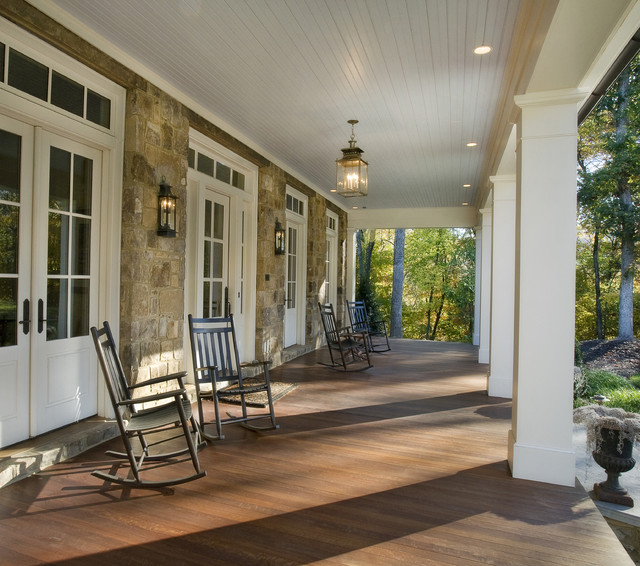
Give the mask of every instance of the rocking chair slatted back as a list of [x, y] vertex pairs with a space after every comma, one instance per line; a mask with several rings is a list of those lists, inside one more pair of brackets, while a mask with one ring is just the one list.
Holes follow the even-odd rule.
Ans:
[[193, 342], [193, 352], [196, 376], [199, 384], [210, 383], [212, 378], [219, 382], [226, 382], [238, 379], [238, 367], [237, 346], [232, 319], [227, 318], [208, 319], [207, 326], [195, 324], [191, 331]]
[[[99, 360], [103, 369], [103, 373], [111, 401], [114, 407], [122, 407], [123, 402], [128, 401], [132, 398], [117, 351], [115, 347], [115, 342], [109, 324], [105, 323], [102, 329], [96, 330], [94, 340], [96, 344]], [[121, 411], [116, 411], [116, 417], [119, 422], [122, 418]], [[136, 409], [134, 405], [128, 406], [128, 411], [135, 413]]]

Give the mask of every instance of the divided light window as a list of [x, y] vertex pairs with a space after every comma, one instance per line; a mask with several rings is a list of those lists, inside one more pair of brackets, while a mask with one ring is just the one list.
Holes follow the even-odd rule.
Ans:
[[286, 209], [299, 215], [304, 216], [304, 203], [300, 200], [293, 196], [287, 193], [286, 198]]
[[105, 97], [49, 67], [11, 47], [8, 47], [8, 58], [5, 58], [6, 45], [0, 42], [0, 81], [18, 90], [105, 128], [110, 129], [111, 101]]
[[241, 190], [245, 190], [245, 175], [233, 169], [224, 163], [217, 161], [206, 155], [196, 151], [192, 148], [189, 148], [188, 155], [188, 165], [189, 167]]

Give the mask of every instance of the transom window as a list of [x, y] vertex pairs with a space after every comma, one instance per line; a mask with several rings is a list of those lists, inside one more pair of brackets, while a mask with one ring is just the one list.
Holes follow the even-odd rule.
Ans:
[[229, 166], [220, 161], [218, 161], [189, 147], [188, 158], [188, 163], [189, 167], [198, 171], [206, 175], [237, 188], [241, 190], [245, 190], [245, 175], [233, 169]]
[[304, 202], [301, 200], [290, 194], [286, 194], [286, 209], [299, 215], [304, 217]]
[[42, 101], [109, 130], [111, 126], [111, 100], [80, 83], [73, 80], [64, 74], [26, 55], [13, 47], [0, 42], [0, 82]]

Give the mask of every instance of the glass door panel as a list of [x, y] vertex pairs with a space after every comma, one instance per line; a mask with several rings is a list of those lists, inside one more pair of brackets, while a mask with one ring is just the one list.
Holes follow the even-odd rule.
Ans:
[[287, 249], [286, 280], [285, 312], [284, 331], [284, 346], [288, 347], [297, 343], [298, 306], [298, 226], [289, 224], [287, 227], [287, 238], [286, 245]]
[[20, 191], [21, 137], [11, 132], [5, 131], [0, 131], [0, 347], [13, 346], [17, 345], [18, 327], [18, 261], [19, 239]]
[[201, 296], [202, 316], [207, 317], [225, 316], [225, 297], [224, 290], [228, 285], [228, 244], [229, 222], [229, 198], [207, 189], [202, 196], [202, 208], [203, 212], [200, 241], [201, 256], [200, 254], [201, 276], [198, 292]]

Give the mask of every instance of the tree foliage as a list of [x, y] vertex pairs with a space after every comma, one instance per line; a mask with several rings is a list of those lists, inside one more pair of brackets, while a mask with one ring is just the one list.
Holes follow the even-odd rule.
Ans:
[[[579, 129], [578, 152], [578, 180], [579, 230], [576, 299], [576, 333], [579, 339], [610, 337], [629, 338], [634, 336], [634, 303], [635, 247], [640, 237], [640, 214], [637, 207], [640, 191], [640, 59], [636, 58], [621, 74]], [[617, 301], [617, 313], [611, 310]]]
[[[404, 283], [403, 287], [402, 314], [403, 334], [405, 338], [471, 342], [473, 326], [475, 283], [475, 236], [471, 230], [437, 229], [405, 230]], [[371, 287], [381, 311], [381, 317], [389, 320], [391, 313], [391, 297], [393, 285], [394, 242], [395, 236], [394, 230], [377, 230], [371, 257], [370, 270]]]

